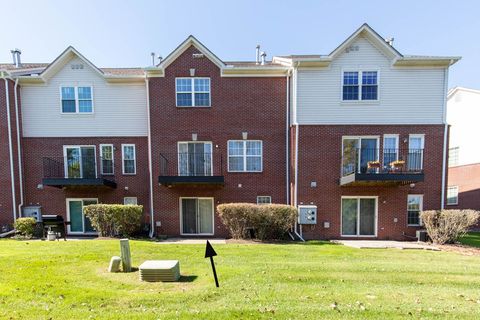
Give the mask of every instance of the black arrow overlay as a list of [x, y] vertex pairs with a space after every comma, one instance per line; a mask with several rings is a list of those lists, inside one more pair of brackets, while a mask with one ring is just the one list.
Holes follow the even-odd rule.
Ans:
[[205, 258], [209, 257], [211, 262], [213, 272], [216, 285], [216, 287], [219, 287], [219, 285], [216, 271], [214, 262], [213, 257], [217, 255], [217, 254], [214, 249], [211, 245], [207, 239], [206, 245]]

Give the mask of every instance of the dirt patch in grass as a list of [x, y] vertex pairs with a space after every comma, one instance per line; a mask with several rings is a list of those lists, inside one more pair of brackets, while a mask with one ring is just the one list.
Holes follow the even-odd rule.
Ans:
[[440, 250], [449, 252], [453, 252], [468, 256], [480, 256], [480, 248], [459, 244], [450, 244], [446, 245], [439, 245], [437, 246]]

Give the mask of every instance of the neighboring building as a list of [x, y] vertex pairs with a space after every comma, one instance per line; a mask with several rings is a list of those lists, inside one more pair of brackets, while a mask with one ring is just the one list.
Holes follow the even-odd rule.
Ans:
[[445, 121], [448, 67], [459, 59], [454, 57], [411, 56], [403, 55], [367, 25], [363, 25], [330, 54], [322, 55], [276, 57], [273, 61], [292, 67], [290, 122], [291, 126], [292, 200], [293, 205], [315, 205], [317, 209], [316, 225], [302, 227], [306, 238], [361, 238], [406, 239], [404, 235], [415, 236], [415, 231], [422, 226], [418, 213], [423, 209], [438, 209], [444, 206], [446, 154], [448, 129]]
[[447, 195], [447, 208], [458, 209], [471, 209], [480, 210], [480, 151], [477, 146], [480, 138], [480, 133], [478, 133], [478, 116], [480, 113], [480, 91], [460, 87], [456, 87], [449, 91], [447, 101], [447, 121], [450, 126], [449, 155], [448, 190]]
[[[181, 235], [229, 236], [215, 211], [216, 204], [231, 202], [286, 203], [301, 206], [316, 206], [317, 218], [312, 226], [295, 228], [307, 238], [371, 237], [382, 239], [408, 239], [420, 227], [419, 210], [443, 208], [446, 189], [446, 146], [448, 130], [445, 122], [447, 70], [459, 58], [403, 56], [367, 25], [364, 25], [329, 55], [274, 57], [271, 62], [259, 60], [250, 62], [224, 62], [191, 35], [157, 66], [146, 68], [97, 68], [71, 46], [51, 63], [19, 66], [0, 65], [9, 88], [10, 109], [6, 108], [5, 88], [0, 87], [0, 140], [0, 161], [13, 164], [13, 170], [8, 166], [1, 166], [0, 187], [9, 191], [0, 194], [0, 224], [10, 223], [22, 213], [41, 210], [43, 214], [61, 214], [70, 222], [70, 234], [88, 234], [93, 231], [82, 210], [83, 206], [93, 203], [137, 203], [145, 206], [145, 222], [152, 234]], [[17, 140], [16, 118], [21, 124]]]

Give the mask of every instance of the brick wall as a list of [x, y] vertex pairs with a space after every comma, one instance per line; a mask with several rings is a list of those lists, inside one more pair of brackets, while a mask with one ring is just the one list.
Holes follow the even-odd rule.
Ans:
[[[165, 78], [150, 78], [150, 91], [154, 188], [153, 193], [154, 198], [155, 220], [161, 221], [162, 227], [157, 230], [159, 234], [178, 235], [180, 231], [179, 197], [213, 197], [216, 205], [229, 202], [256, 202], [257, 195], [271, 195], [273, 203], [286, 203], [285, 159], [286, 147], [285, 135], [286, 111], [286, 78], [221, 77], [219, 68], [207, 58], [192, 58], [192, 54], [198, 52], [196, 48], [191, 46], [165, 69]], [[177, 141], [192, 141], [192, 133], [197, 133], [197, 141], [212, 141], [214, 153], [222, 155], [225, 184], [224, 188], [193, 187], [171, 188], [158, 185], [160, 154], [177, 154]], [[248, 132], [248, 140], [263, 140], [263, 173], [227, 173], [227, 140], [242, 140], [242, 132]], [[209, 77], [211, 81], [211, 108], [176, 108], [175, 91], [175, 77], [190, 77], [190, 68], [195, 68], [195, 77]], [[228, 234], [215, 213], [215, 236], [225, 236]], [[214, 170], [220, 167], [214, 162]], [[214, 157], [214, 161], [218, 161], [219, 157]]]
[[[333, 125], [331, 126], [300, 126], [299, 143], [298, 203], [318, 205], [318, 224], [314, 227], [305, 226], [303, 230], [306, 238], [339, 238], [341, 234], [340, 226], [341, 214], [341, 196], [378, 196], [378, 239], [395, 239], [406, 240], [402, 233], [414, 235], [416, 228], [407, 226], [407, 194], [424, 194], [423, 209], [439, 209], [441, 205], [441, 189], [444, 125], [407, 126], [409, 125], [383, 126], [368, 125], [342, 126]], [[408, 148], [408, 134], [425, 134], [424, 169], [425, 181], [417, 183], [413, 189], [409, 185], [401, 186], [358, 186], [354, 187], [340, 186], [339, 181], [341, 169], [342, 147], [342, 136], [380, 135], [387, 134], [399, 134], [399, 149]], [[330, 221], [330, 229], [323, 228], [323, 221]], [[313, 181], [317, 181], [317, 187], [313, 188], [309, 185]], [[382, 149], [383, 137], [380, 137], [380, 147]]]
[[[41, 205], [43, 214], [56, 214], [66, 216], [66, 198], [98, 198], [99, 203], [123, 203], [123, 197], [137, 197], [138, 204], [144, 205], [145, 220], [149, 222], [149, 186], [147, 137], [118, 137], [72, 138], [23, 138], [24, 172], [26, 177], [25, 184], [25, 206], [34, 205]], [[88, 187], [62, 190], [54, 187], [47, 186], [37, 187], [42, 184], [43, 172], [43, 158], [48, 157], [58, 158], [63, 157], [63, 145], [95, 145], [96, 149], [97, 167], [98, 173], [100, 173], [100, 144], [114, 144], [114, 174], [113, 179], [117, 184], [117, 189], [102, 187]], [[136, 175], [122, 175], [122, 157], [121, 144], [136, 144]]]
[[449, 175], [448, 186], [458, 186], [458, 205], [447, 205], [446, 208], [451, 209], [471, 209], [480, 210], [480, 163], [474, 164], [452, 167], [448, 169]]

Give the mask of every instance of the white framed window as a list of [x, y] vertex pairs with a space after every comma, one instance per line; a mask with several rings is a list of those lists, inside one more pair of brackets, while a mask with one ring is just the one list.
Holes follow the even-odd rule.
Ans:
[[114, 173], [114, 149], [113, 144], [100, 144], [101, 169], [101, 174], [104, 175], [113, 175]]
[[137, 205], [137, 197], [124, 197], [124, 205]]
[[210, 107], [211, 103], [210, 94], [210, 78], [176, 78], [176, 107]]
[[424, 137], [425, 138], [424, 134], [409, 134], [409, 142], [408, 161], [407, 166], [408, 170], [413, 170], [411, 171], [419, 170], [423, 170]]
[[420, 215], [420, 213], [423, 209], [423, 195], [413, 194], [411, 194], [407, 196], [407, 224], [410, 226], [418, 226], [422, 225]]
[[379, 154], [380, 136], [342, 136], [342, 177], [355, 173], [363, 173], [372, 172], [369, 168], [369, 162], [379, 160]]
[[386, 134], [383, 138], [383, 161], [384, 167], [390, 167], [390, 164], [394, 161], [398, 160], [399, 158], [399, 152], [398, 148], [399, 144], [399, 135], [397, 134]]
[[64, 160], [63, 158], [65, 177], [70, 179], [75, 178], [88, 179], [97, 178], [96, 151], [96, 147], [93, 145], [64, 145], [63, 148]]
[[60, 86], [61, 106], [61, 112], [65, 114], [88, 114], [93, 113], [93, 88], [90, 86]]
[[448, 186], [447, 191], [447, 205], [458, 205], [458, 186]]
[[266, 204], [270, 204], [272, 203], [271, 198], [271, 196], [257, 196], [257, 204], [261, 204], [259, 205]]
[[378, 100], [378, 71], [343, 71], [342, 88], [342, 101], [357, 101], [361, 100], [374, 101]]
[[228, 140], [228, 172], [263, 172], [263, 142], [260, 140]]
[[189, 141], [187, 142], [178, 142], [178, 176], [213, 176], [212, 142]]
[[122, 144], [122, 173], [125, 175], [135, 175], [136, 173], [136, 156], [135, 145], [133, 144]]
[[456, 166], [459, 164], [459, 147], [451, 147], [453, 148], [449, 148], [449, 152], [448, 165], [449, 167]]

